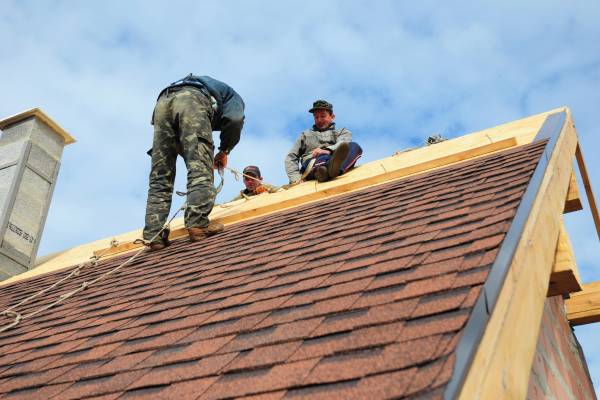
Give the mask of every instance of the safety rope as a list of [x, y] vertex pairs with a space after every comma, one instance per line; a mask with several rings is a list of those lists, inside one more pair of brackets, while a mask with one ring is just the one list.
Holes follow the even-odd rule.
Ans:
[[[137, 258], [147, 248], [143, 247], [125, 261], [114, 268], [102, 274], [98, 277], [90, 281], [85, 281], [77, 288], [71, 291], [61, 295], [53, 302], [39, 308], [31, 313], [24, 315], [13, 310], [18, 307], [23, 305], [35, 298], [45, 293], [71, 277], [78, 276], [84, 265], [80, 265], [64, 277], [47, 288], [40, 291], [30, 296], [18, 303], [4, 310], [0, 314], [14, 319], [11, 323], [0, 328], [0, 332], [5, 331], [17, 325], [24, 320], [32, 317], [61, 303], [76, 294], [105, 279], [109, 276], [117, 272]], [[161, 235], [164, 230], [168, 228], [170, 224], [177, 216], [181, 211], [186, 209], [187, 205], [187, 200], [182, 205], [173, 215], [163, 227], [148, 241], [137, 239], [145, 244], [151, 242]], [[91, 265], [97, 265], [97, 263], [104, 254], [99, 256], [95, 255], [91, 257], [92, 260]]]
[[[238, 182], [240, 176], [243, 176], [252, 180], [254, 180], [260, 183], [265, 183], [264, 181], [260, 179], [250, 175], [246, 174], [235, 169], [230, 167], [225, 167], [225, 169], [229, 170], [234, 176], [234, 177]], [[272, 186], [276, 187], [277, 186], [271, 185]]]
[[[28, 303], [32, 300], [46, 293], [72, 277], [79, 276], [81, 271], [88, 265], [80, 264], [67, 275], [50, 286], [31, 295], [14, 305], [0, 312], [0, 316], [5, 316], [9, 318], [14, 318], [12, 322], [0, 328], [0, 333], [17, 326], [22, 321], [32, 317], [61, 303], [69, 298], [95, 284], [107, 278], [135, 260], [147, 248], [143, 247], [125, 261], [114, 268], [104, 273], [95, 279], [82, 282], [79, 287], [69, 292], [62, 294], [53, 302], [41, 307], [34, 311], [25, 315], [13, 310]], [[187, 205], [187, 200], [182, 205], [167, 222], [150, 240], [137, 239], [132, 243], [141, 243], [147, 246], [167, 229], [180, 212], [186, 209]], [[237, 181], [240, 175], [261, 182], [258, 178], [245, 174], [233, 168], [228, 167], [218, 168], [218, 173], [222, 180], [216, 188], [216, 193], [220, 192], [224, 185], [224, 168], [233, 173]], [[111, 246], [101, 253], [93, 255], [90, 259], [89, 265], [93, 266], [97, 266], [98, 262], [106, 255], [110, 253], [110, 250], [118, 245], [117, 239], [111, 239]], [[177, 195], [184, 196], [188, 194], [185, 192], [176, 191]]]
[[224, 171], [223, 167], [219, 167], [217, 170], [221, 180], [217, 188], [216, 189], [216, 194], [220, 193], [224, 185]]

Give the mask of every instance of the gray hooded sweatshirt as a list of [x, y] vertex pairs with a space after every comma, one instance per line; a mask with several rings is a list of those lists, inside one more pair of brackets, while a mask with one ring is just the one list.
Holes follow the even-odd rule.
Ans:
[[327, 149], [333, 152], [341, 142], [351, 142], [352, 138], [351, 132], [347, 128], [336, 129], [333, 122], [329, 127], [323, 130], [318, 130], [315, 126], [302, 132], [297, 139], [287, 155], [285, 161], [285, 167], [290, 183], [296, 182], [301, 178], [300, 167], [304, 162], [312, 157], [312, 151], [317, 148]]

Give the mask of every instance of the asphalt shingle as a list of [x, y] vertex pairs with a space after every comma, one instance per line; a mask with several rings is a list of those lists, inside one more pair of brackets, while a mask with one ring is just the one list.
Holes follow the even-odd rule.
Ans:
[[[179, 239], [164, 251], [142, 254], [136, 261], [113, 276], [0, 335], [0, 399], [137, 398], [220, 399], [235, 397], [254, 399], [306, 398], [329, 396], [340, 398], [439, 398], [453, 371], [455, 347], [546, 142], [539, 142], [231, 225], [225, 232], [197, 244]], [[120, 264], [127, 255], [99, 262], [21, 308], [20, 312], [31, 312]], [[5, 308], [48, 286], [69, 273], [63, 270], [1, 287], [0, 305]]]

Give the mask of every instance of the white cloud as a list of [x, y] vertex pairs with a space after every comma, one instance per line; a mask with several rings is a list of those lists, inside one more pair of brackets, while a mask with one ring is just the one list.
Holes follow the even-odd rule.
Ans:
[[[29, 2], [4, 0], [0, 17], [0, 117], [39, 105], [79, 141], [66, 149], [41, 248], [42, 254], [139, 227], [143, 224], [149, 160], [145, 153], [153, 137], [149, 121], [158, 90], [187, 73], [207, 74], [231, 84], [244, 98], [248, 107], [245, 134], [229, 160], [237, 168], [258, 163], [266, 180], [278, 184], [286, 183], [283, 162], [284, 155], [298, 133], [312, 123], [306, 110], [315, 98], [326, 98], [335, 104], [338, 123], [351, 129], [365, 150], [364, 161], [380, 158], [436, 133], [457, 136], [567, 104], [572, 107], [594, 187], [600, 189], [600, 161], [592, 151], [599, 146], [596, 109], [600, 101], [600, 55], [596, 49], [600, 38], [600, 3], [547, 1], [490, 3], [456, 2], [443, 8], [438, 2], [356, 1], [228, 1], [219, 3], [184, 1]], [[600, 251], [588, 211], [567, 217], [583, 278], [599, 280]], [[219, 202], [232, 197], [240, 187], [229, 174]], [[600, 376], [598, 357], [589, 357], [590, 369]], [[587, 336], [581, 339], [585, 350], [598, 354]], [[184, 167], [180, 164], [177, 189], [184, 188]]]

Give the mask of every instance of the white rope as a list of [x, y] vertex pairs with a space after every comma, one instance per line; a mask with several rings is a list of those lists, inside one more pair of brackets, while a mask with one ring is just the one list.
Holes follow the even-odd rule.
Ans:
[[[14, 305], [0, 312], [0, 314], [9, 318], [13, 318], [12, 322], [0, 328], [0, 333], [18, 325], [21, 321], [32, 317], [61, 303], [76, 294], [105, 279], [109, 276], [117, 272], [137, 258], [147, 248], [143, 247], [127, 260], [116, 267], [108, 271], [91, 281], [85, 281], [77, 288], [64, 294], [60, 295], [58, 299], [53, 302], [39, 308], [31, 313], [24, 315], [13, 310], [44, 294], [64, 282], [75, 276], [79, 276], [80, 272], [84, 269], [85, 265], [79, 265], [67, 275], [50, 286], [31, 295]], [[179, 213], [188, 206], [186, 201], [182, 205], [161, 229], [148, 241], [141, 239], [141, 242], [146, 245], [156, 239], [163, 231], [169, 227], [171, 222], [176, 218]], [[113, 239], [110, 247], [106, 249], [102, 254], [90, 256], [90, 264], [95, 267], [101, 259], [110, 252], [117, 242]], [[262, 183], [260, 179], [240, 172], [231, 167], [223, 167], [232, 172], [236, 177], [240, 175], [244, 176]], [[221, 181], [216, 190], [218, 194], [224, 185], [224, 177], [223, 168], [219, 168], [218, 171], [221, 177]], [[177, 192], [178, 195], [184, 195], [187, 193]]]
[[[92, 281], [84, 281], [78, 288], [64, 294], [60, 295], [58, 299], [53, 302], [39, 308], [31, 313], [24, 315], [12, 310], [18, 307], [45, 293], [65, 281], [74, 276], [78, 276], [80, 272], [84, 267], [83, 265], [78, 266], [66, 276], [47, 288], [40, 291], [30, 296], [18, 303], [4, 310], [0, 314], [14, 319], [11, 323], [0, 328], [0, 332], [5, 331], [19, 324], [22, 320], [30, 318], [61, 303], [72, 296], [105, 279], [109, 276], [117, 272], [124, 267], [129, 264], [147, 249], [143, 247], [132, 256], [116, 267], [104, 273]], [[157, 238], [164, 230], [168, 228], [170, 224], [176, 217], [179, 213], [187, 207], [187, 202], [184, 202], [181, 206], [161, 229], [147, 242], [151, 242]], [[95, 265], [106, 253], [99, 255], [95, 255], [91, 257], [91, 264]]]

